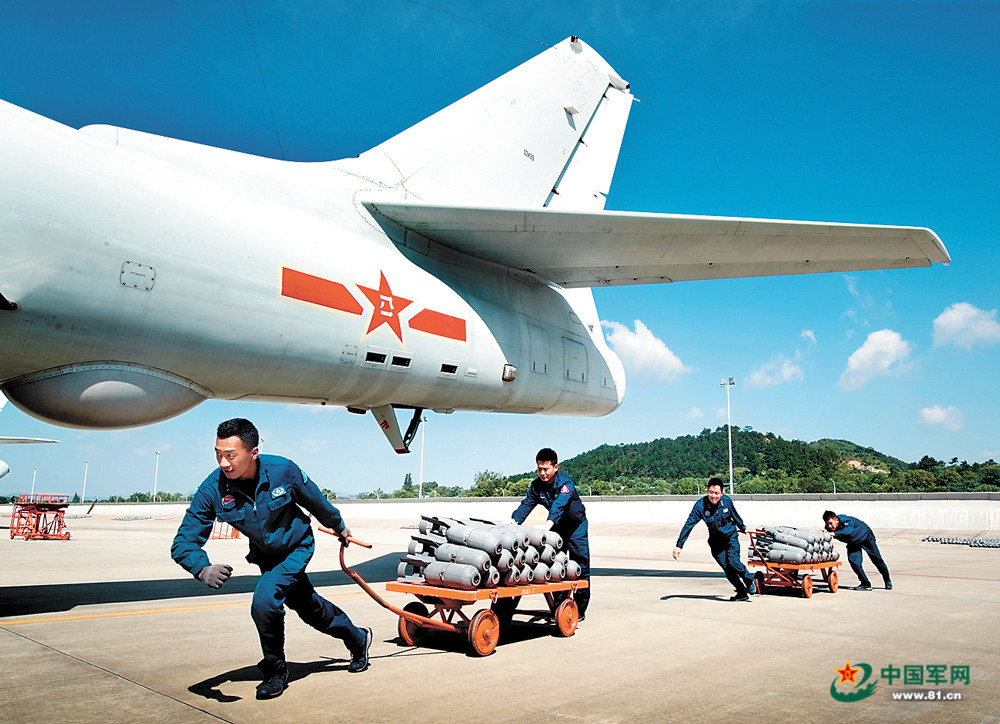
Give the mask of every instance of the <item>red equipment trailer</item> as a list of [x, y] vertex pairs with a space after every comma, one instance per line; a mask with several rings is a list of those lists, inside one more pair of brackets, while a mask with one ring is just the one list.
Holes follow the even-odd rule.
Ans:
[[69, 540], [71, 535], [65, 524], [65, 512], [70, 504], [69, 494], [31, 493], [29, 494], [20, 494], [13, 506], [10, 523], [10, 538], [22, 537], [26, 540]]

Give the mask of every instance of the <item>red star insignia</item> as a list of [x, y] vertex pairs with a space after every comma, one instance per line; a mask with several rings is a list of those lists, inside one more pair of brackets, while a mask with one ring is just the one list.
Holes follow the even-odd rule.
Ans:
[[366, 334], [367, 336], [383, 324], [388, 325], [402, 344], [402, 330], [398, 314], [411, 304], [412, 300], [393, 295], [384, 274], [380, 271], [380, 282], [378, 290], [359, 285], [357, 286], [373, 305], [374, 309]]
[[855, 676], [862, 669], [852, 668], [849, 661], [846, 661], [844, 669], [835, 670], [840, 676], [840, 680], [837, 685], [841, 685], [848, 681], [856, 685]]

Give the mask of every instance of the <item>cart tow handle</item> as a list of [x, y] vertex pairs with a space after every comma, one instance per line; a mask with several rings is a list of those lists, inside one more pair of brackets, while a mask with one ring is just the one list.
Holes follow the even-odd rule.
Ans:
[[453, 632], [455, 627], [446, 623], [401, 609], [387, 602], [367, 583], [361, 575], [347, 566], [345, 560], [345, 551], [349, 544], [353, 543], [365, 548], [371, 549], [372, 545], [351, 536], [342, 539], [334, 530], [324, 526], [318, 526], [321, 531], [340, 538], [341, 546], [339, 555], [340, 565], [344, 573], [359, 586], [377, 603], [399, 617], [423, 626], [445, 631]]

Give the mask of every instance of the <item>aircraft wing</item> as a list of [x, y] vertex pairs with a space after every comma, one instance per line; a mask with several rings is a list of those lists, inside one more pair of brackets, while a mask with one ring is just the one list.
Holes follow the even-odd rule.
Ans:
[[547, 209], [473, 208], [406, 202], [370, 200], [363, 203], [381, 224], [386, 220], [455, 250], [509, 267], [528, 270], [563, 287], [591, 287], [811, 273], [925, 267], [951, 260], [938, 235], [925, 228], [645, 213], [556, 211]]
[[[58, 442], [57, 440], [38, 438], [16, 437], [0, 437], [0, 444], [15, 444], [38, 443], [54, 443]], [[2, 410], [8, 401], [6, 397], [0, 394], [0, 410]], [[0, 465], [4, 465], [2, 461], [0, 461]], [[4, 472], [0, 477], [3, 477]]]

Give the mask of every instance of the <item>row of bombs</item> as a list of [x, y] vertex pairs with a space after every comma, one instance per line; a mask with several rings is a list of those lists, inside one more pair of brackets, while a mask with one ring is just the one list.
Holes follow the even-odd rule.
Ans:
[[783, 526], [765, 527], [755, 537], [755, 547], [751, 547], [748, 552], [749, 556], [758, 560], [762, 558], [770, 562], [779, 562], [809, 564], [836, 561], [840, 555], [834, 550], [834, 537], [826, 531], [819, 531]]
[[560, 535], [552, 531], [512, 524], [498, 524], [485, 520], [422, 516], [418, 527], [419, 535], [412, 535], [407, 554], [401, 558], [397, 570], [399, 579], [410, 582], [425, 582], [432, 585], [467, 590], [578, 579], [581, 574], [580, 565], [569, 558]]
[[937, 542], [945, 544], [949, 544], [966, 545], [971, 547], [1000, 548], [1000, 539], [992, 538], [984, 538], [980, 539], [974, 538], [968, 538], [928, 536], [921, 540], [925, 542]]

